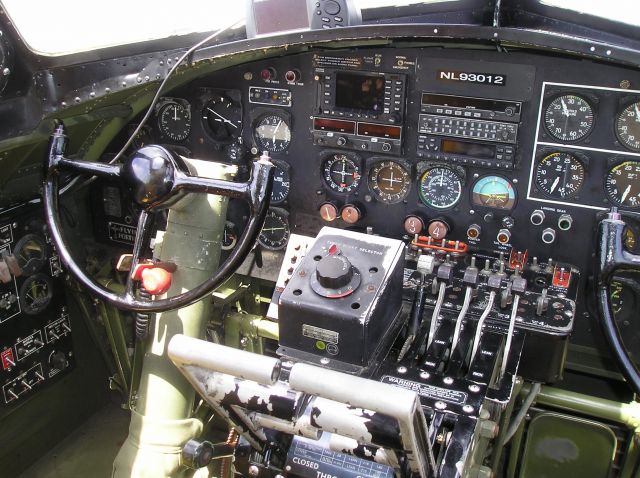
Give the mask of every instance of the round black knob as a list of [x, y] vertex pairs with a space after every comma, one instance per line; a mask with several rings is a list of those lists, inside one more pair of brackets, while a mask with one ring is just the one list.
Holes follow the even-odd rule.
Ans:
[[350, 284], [354, 273], [352, 265], [347, 258], [341, 255], [330, 255], [321, 259], [316, 266], [316, 277], [319, 283], [323, 288], [330, 289], [339, 289]]
[[125, 164], [122, 173], [125, 180], [128, 184], [130, 192], [134, 200], [141, 206], [148, 206], [155, 205], [169, 198], [173, 190], [175, 170], [175, 162], [170, 152], [161, 146], [150, 145], [141, 148], [131, 155]]
[[66, 356], [63, 352], [59, 351], [52, 354], [50, 360], [50, 364], [52, 368], [59, 370], [64, 370], [68, 364]]

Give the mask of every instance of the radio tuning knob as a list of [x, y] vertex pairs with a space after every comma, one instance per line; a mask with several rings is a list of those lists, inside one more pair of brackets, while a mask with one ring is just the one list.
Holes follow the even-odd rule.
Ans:
[[342, 146], [346, 145], [347, 141], [347, 138], [343, 136], [339, 136], [336, 141], [336, 143], [338, 146]]

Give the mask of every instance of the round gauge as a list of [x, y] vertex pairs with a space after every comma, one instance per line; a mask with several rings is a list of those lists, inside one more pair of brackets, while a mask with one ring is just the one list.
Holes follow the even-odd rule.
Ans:
[[271, 203], [275, 204], [282, 203], [288, 196], [290, 188], [290, 181], [289, 168], [286, 163], [278, 162], [274, 161], [275, 169], [273, 182], [273, 186], [271, 194]]
[[279, 250], [284, 248], [288, 241], [290, 233], [289, 225], [287, 215], [284, 213], [275, 209], [270, 209], [267, 213], [262, 230], [258, 238], [258, 242], [265, 248], [271, 250]]
[[277, 114], [269, 114], [260, 118], [255, 127], [254, 134], [256, 144], [260, 150], [266, 150], [272, 152], [284, 152], [288, 147], [291, 140], [291, 133], [290, 128], [286, 120], [281, 116]]
[[382, 202], [388, 204], [393, 204], [402, 201], [407, 195], [409, 191], [411, 182], [409, 172], [399, 163], [392, 161], [383, 161], [376, 164], [370, 169], [368, 181], [369, 187], [376, 197]]
[[19, 297], [22, 310], [25, 314], [34, 315], [44, 311], [51, 301], [53, 294], [53, 286], [49, 277], [41, 273], [38, 273], [27, 278], [21, 287]]
[[537, 164], [535, 172], [536, 186], [551, 197], [563, 199], [572, 197], [580, 190], [584, 182], [585, 176], [585, 169], [583, 165], [574, 155], [563, 152], [555, 152], [546, 156]]
[[189, 107], [175, 101], [171, 101], [162, 106], [158, 114], [158, 123], [160, 131], [163, 135], [174, 141], [183, 141], [189, 136], [191, 128], [191, 115]]
[[224, 228], [223, 233], [222, 240], [221, 249], [227, 251], [232, 250], [236, 246], [238, 237], [237, 231], [235, 225], [231, 222], [227, 221]]
[[639, 101], [629, 105], [617, 116], [616, 123], [616, 133], [621, 143], [628, 148], [635, 151], [640, 151], [640, 101]]
[[419, 181], [418, 190], [419, 196], [423, 203], [430, 207], [438, 209], [444, 209], [452, 207], [457, 203], [461, 196], [462, 182], [458, 174], [446, 167], [435, 167], [424, 172]]
[[240, 136], [242, 128], [242, 112], [241, 105], [224, 95], [216, 95], [208, 100], [203, 108], [202, 117], [206, 128], [213, 140], [220, 142], [231, 142]]
[[576, 141], [583, 138], [589, 134], [593, 127], [594, 123], [594, 118], [593, 109], [587, 100], [582, 97], [571, 94], [555, 97], [548, 105], [545, 111], [544, 118], [545, 127], [552, 136], [562, 141]]
[[43, 237], [33, 234], [29, 234], [22, 237], [16, 244], [14, 254], [24, 275], [29, 276], [39, 271], [46, 261], [46, 248]]
[[328, 187], [332, 190], [339, 193], [351, 193], [357, 189], [360, 183], [361, 173], [359, 163], [359, 159], [356, 155], [339, 153], [336, 153], [326, 157], [322, 164], [322, 171], [324, 180]]
[[605, 189], [611, 201], [616, 204], [622, 206], [635, 208], [640, 206], [640, 162], [634, 161], [627, 161], [613, 167], [607, 174], [605, 180]]
[[513, 185], [507, 180], [499, 176], [490, 175], [479, 179], [472, 188], [472, 205], [505, 210], [510, 210], [515, 206], [516, 194]]
[[615, 277], [609, 287], [611, 301], [611, 305], [615, 320], [622, 335], [627, 349], [631, 354], [637, 363], [640, 359], [640, 323], [637, 319], [636, 311], [640, 303], [639, 292], [636, 279], [629, 277]]

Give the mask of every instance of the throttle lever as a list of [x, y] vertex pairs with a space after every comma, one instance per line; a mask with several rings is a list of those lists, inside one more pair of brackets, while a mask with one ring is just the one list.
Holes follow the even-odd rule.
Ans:
[[626, 225], [616, 207], [612, 209], [600, 223], [598, 227], [597, 244], [596, 276], [597, 286], [597, 304], [605, 337], [611, 348], [614, 356], [622, 373], [635, 393], [640, 395], [640, 372], [631, 358], [624, 345], [623, 340], [614, 318], [609, 295], [609, 287], [611, 279], [616, 272], [627, 271], [640, 271], [640, 255], [634, 255], [625, 250], [623, 244], [624, 233]]

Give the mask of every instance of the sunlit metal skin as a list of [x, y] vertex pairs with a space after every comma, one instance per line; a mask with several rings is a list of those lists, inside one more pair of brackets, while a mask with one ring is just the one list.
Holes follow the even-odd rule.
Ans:
[[[183, 307], [194, 303], [223, 283], [240, 265], [253, 246], [262, 227], [268, 208], [273, 179], [273, 164], [264, 158], [254, 162], [249, 181], [239, 183], [188, 175], [180, 170], [179, 161], [167, 150], [159, 146], [148, 146], [133, 154], [124, 165], [112, 165], [64, 158], [66, 139], [64, 126], [58, 125], [51, 137], [43, 187], [43, 201], [47, 223], [54, 243], [64, 263], [77, 280], [88, 290], [102, 299], [123, 310], [146, 312], [159, 312]], [[244, 232], [240, 238], [236, 247], [214, 275], [198, 286], [188, 291], [172, 297], [155, 300], [142, 299], [135, 296], [132, 276], [128, 276], [125, 294], [117, 294], [97, 284], [88, 277], [71, 256], [65, 242], [58, 213], [58, 180], [61, 169], [81, 174], [104, 177], [125, 182], [134, 194], [137, 202], [144, 208], [140, 216], [133, 250], [132, 271], [136, 268], [149, 242], [153, 222], [151, 217], [155, 211], [171, 205], [185, 193], [203, 193], [221, 195], [245, 200], [250, 206], [250, 217]]]

